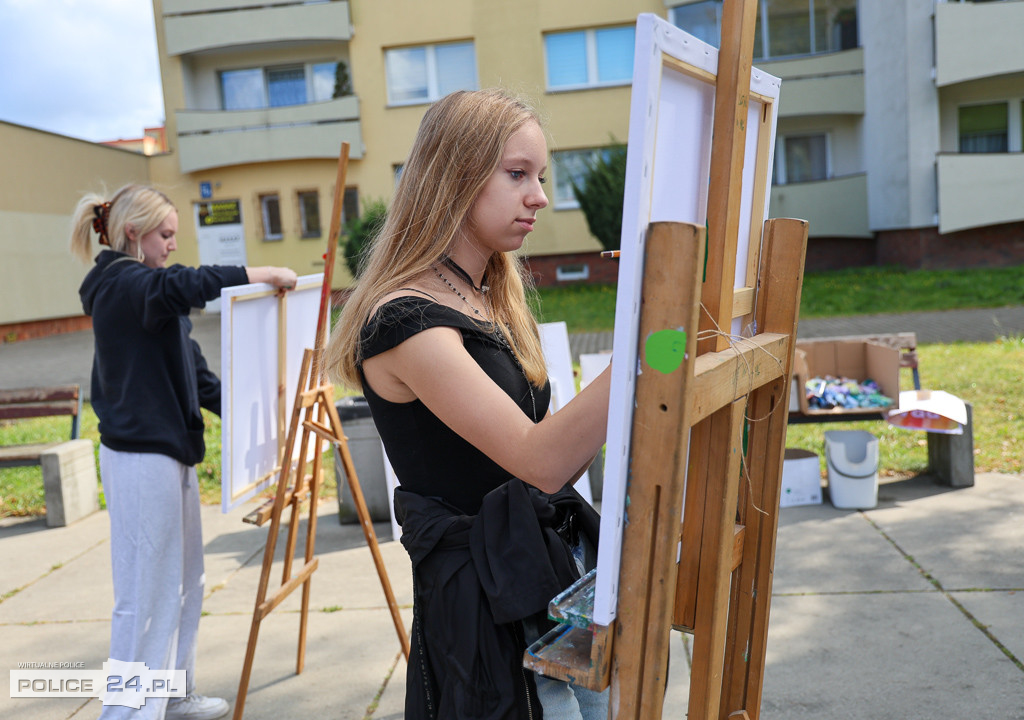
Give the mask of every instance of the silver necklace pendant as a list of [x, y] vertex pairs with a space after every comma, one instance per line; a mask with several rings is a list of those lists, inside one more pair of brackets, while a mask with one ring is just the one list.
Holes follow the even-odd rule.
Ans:
[[[532, 409], [532, 418], [534, 423], [538, 422], [536, 403], [533, 386], [528, 377], [514, 350], [495, 321], [492, 319], [488, 320], [492, 326], [492, 335], [497, 343], [507, 351], [516, 366], [522, 374], [527, 385], [530, 396]], [[443, 275], [436, 265], [432, 265], [434, 272], [442, 281], [452, 291], [479, 317], [483, 318], [481, 311], [475, 307], [461, 291]]]

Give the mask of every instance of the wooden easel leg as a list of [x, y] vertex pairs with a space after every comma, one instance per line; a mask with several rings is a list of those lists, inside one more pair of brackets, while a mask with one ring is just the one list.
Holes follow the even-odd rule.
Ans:
[[[640, 328], [643, 371], [637, 381], [632, 443], [653, 450], [631, 457], [628, 516], [639, 520], [627, 522], [624, 532], [623, 556], [638, 559], [620, 569], [620, 592], [612, 655], [612, 717], [635, 720], [660, 717], [664, 699], [672, 612], [674, 602], [679, 519], [681, 511], [686, 464], [690, 382], [695, 358], [699, 279], [703, 247], [704, 228], [683, 223], [653, 223], [648, 234]], [[681, 363], [674, 369], [656, 361], [657, 345], [646, 347], [643, 340], [663, 332], [675, 333], [686, 332], [675, 337], [686, 346], [675, 348]]]
[[[346, 438], [340, 431], [337, 438], [338, 452], [365, 538], [370, 549], [375, 565], [389, 608], [404, 656], [408, 662], [410, 651], [409, 640], [387, 575], [386, 568], [380, 552], [369, 511], [359, 484]], [[328, 403], [326, 409], [332, 427], [340, 428], [341, 424], [334, 404]]]
[[[707, 424], [708, 452], [702, 456], [706, 463], [707, 492], [700, 552], [699, 586], [702, 590], [697, 597], [688, 717], [692, 720], [717, 720], [719, 713], [728, 622], [729, 581], [732, 569], [737, 496], [741, 469], [742, 441], [746, 401], [742, 398], [723, 408], [695, 427], [695, 431]], [[690, 473], [702, 472], [691, 462]]]
[[[785, 367], [784, 377], [752, 392], [748, 413], [751, 419], [747, 465], [749, 486], [741, 487], [740, 521], [747, 526], [747, 541], [741, 566], [735, 577], [729, 623], [730, 631], [726, 662], [726, 681], [723, 688], [723, 708], [727, 711], [745, 709], [751, 720], [758, 720], [761, 702], [777, 530], [782, 468], [786, 434], [789, 387], [795, 346], [791, 343], [788, 356], [781, 359]], [[757, 325], [765, 332], [783, 333], [796, 337], [808, 225], [802, 220], [780, 219], [765, 223], [763, 261], [759, 281], [761, 295], [756, 309]]]
[[[313, 465], [310, 476], [310, 498], [304, 561], [307, 565], [313, 561], [315, 550], [315, 543], [318, 515], [319, 491], [322, 484], [322, 464], [323, 442], [317, 434], [314, 445]], [[304, 658], [307, 634], [309, 605], [311, 586], [311, 576], [303, 583], [301, 603], [299, 642], [297, 654], [297, 675], [304, 670]], [[323, 424], [325, 414], [324, 405], [321, 401], [318, 405], [317, 423]]]
[[288, 471], [287, 465], [283, 463], [281, 473], [279, 477], [275, 503], [273, 507], [254, 610], [250, 633], [235, 703], [233, 716], [234, 720], [242, 720], [251, 671], [254, 659], [260, 624], [264, 616], [264, 609], [272, 566], [287, 483]]
[[[261, 621], [261, 617], [258, 613], [254, 613], [249, 634], [248, 642], [233, 713], [233, 720], [242, 720], [247, 693]], [[263, 600], [257, 599], [257, 606]]]
[[273, 505], [254, 611], [252, 624], [233, 714], [234, 720], [242, 720], [249, 681], [253, 663], [260, 624], [267, 611], [265, 605], [282, 513], [289, 483], [291, 459], [293, 454], [298, 427], [298, 415], [301, 411], [301, 398], [310, 376], [311, 353], [307, 351], [304, 355], [299, 375], [299, 381], [293, 406], [293, 420], [290, 426], [281, 459], [281, 467]]

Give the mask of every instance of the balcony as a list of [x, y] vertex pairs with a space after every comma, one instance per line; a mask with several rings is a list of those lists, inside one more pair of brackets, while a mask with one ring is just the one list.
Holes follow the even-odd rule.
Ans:
[[818, 181], [771, 186], [769, 218], [791, 217], [808, 220], [810, 237], [872, 237], [868, 222], [867, 181], [865, 173]]
[[343, 141], [350, 142], [350, 158], [357, 159], [363, 156], [358, 97], [350, 96], [324, 102], [304, 105], [241, 111], [176, 111], [178, 154], [182, 173], [189, 173], [210, 168], [262, 162], [317, 158], [337, 158]]
[[166, 0], [163, 5], [165, 38], [168, 57], [234, 46], [249, 46], [270, 43], [297, 42], [348, 41], [352, 35], [348, 1], [338, 1], [309, 4], [298, 2], [276, 4], [272, 6], [254, 7], [252, 0], [245, 2], [226, 0]]
[[1020, 43], [1020, 31], [1024, 24], [1024, 1], [1008, 1], [1004, 2], [970, 3], [940, 2], [936, 6], [935, 22], [936, 70], [936, 84], [940, 87], [966, 81], [1024, 71], [1024, 43]]
[[864, 115], [865, 109], [864, 61], [862, 48], [789, 60], [758, 62], [757, 67], [783, 80], [779, 109], [779, 117], [795, 117], [825, 115]]
[[938, 156], [939, 233], [947, 233], [970, 228], [1020, 221], [1024, 220], [1024, 205], [1020, 200], [1024, 195], [1024, 153], [1002, 154], [942, 154]]

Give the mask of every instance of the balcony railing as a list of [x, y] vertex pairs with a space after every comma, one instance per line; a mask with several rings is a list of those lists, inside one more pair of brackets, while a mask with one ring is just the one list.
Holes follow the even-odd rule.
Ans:
[[357, 159], [363, 156], [358, 97], [350, 96], [325, 102], [304, 105], [241, 111], [176, 111], [178, 154], [182, 173], [188, 173], [210, 168], [250, 163], [313, 158], [337, 158], [343, 140], [350, 143], [350, 157]]
[[810, 237], [871, 237], [872, 233], [869, 227], [867, 197], [867, 183], [865, 173], [818, 181], [771, 186], [769, 217], [792, 217], [808, 220]]
[[1020, 221], [1024, 221], [1024, 204], [1020, 200], [1024, 195], [1024, 153], [1007, 153], [1003, 154], [943, 154], [938, 157], [939, 231], [945, 233], [971, 228]]
[[968, 3], [940, 2], [935, 7], [936, 84], [940, 87], [970, 80], [1024, 71], [1024, 43], [1020, 43], [1020, 32], [1024, 25], [1024, 2], [1002, 2]]
[[272, 6], [254, 6], [253, 2], [240, 3], [227, 0], [172, 0], [164, 3], [164, 30], [167, 54], [173, 56], [204, 51], [223, 47], [290, 42], [348, 41], [352, 35], [348, 1], [317, 3], [276, 3]]

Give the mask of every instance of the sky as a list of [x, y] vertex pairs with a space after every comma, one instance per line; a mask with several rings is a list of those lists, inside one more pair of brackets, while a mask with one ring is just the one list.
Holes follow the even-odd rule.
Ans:
[[162, 125], [165, 117], [161, 87], [151, 0], [0, 0], [0, 120], [92, 141], [140, 138], [145, 127]]

